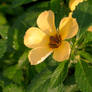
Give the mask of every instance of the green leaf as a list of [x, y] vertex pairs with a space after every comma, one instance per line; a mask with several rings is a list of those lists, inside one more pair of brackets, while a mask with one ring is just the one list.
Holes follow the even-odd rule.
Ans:
[[65, 61], [63, 62], [59, 65], [51, 76], [50, 85], [51, 87], [55, 87], [62, 83], [63, 83], [64, 80], [67, 74], [68, 70], [68, 63], [69, 62]]
[[85, 62], [92, 63], [92, 55], [91, 55], [88, 53], [84, 51], [80, 51], [79, 53], [81, 57], [82, 57], [88, 61]]
[[89, 68], [87, 64], [84, 62], [79, 61], [76, 65], [75, 75], [76, 81], [76, 82], [78, 86], [82, 92], [92, 92], [92, 75], [91, 71], [92, 73], [92, 68]]
[[28, 60], [28, 51], [25, 51], [20, 57], [18, 61], [18, 67], [21, 68], [26, 64], [26, 60], [28, 63], [27, 58]]
[[3, 14], [1, 12], [0, 15], [0, 25], [6, 24], [7, 22], [7, 21]]
[[87, 31], [85, 40], [88, 42], [88, 41], [92, 41], [92, 32], [88, 32]]
[[1, 25], [3, 26], [0, 26], [0, 34], [3, 39], [7, 40], [8, 39], [7, 35], [8, 37], [7, 33], [8, 33], [9, 26], [5, 25]]
[[46, 9], [48, 9], [49, 2], [48, 4], [48, 2], [43, 2], [45, 3], [40, 3], [28, 9], [28, 11], [23, 14], [23, 15], [18, 18], [10, 29], [8, 35], [9, 33], [8, 37], [9, 35], [8, 39], [8, 43], [11, 47], [12, 45], [12, 49], [13, 47], [15, 50], [19, 50], [21, 51], [19, 52], [24, 51], [25, 47], [24, 44], [24, 40], [23, 42], [24, 38], [24, 35], [27, 29], [32, 26], [36, 26], [36, 22], [38, 14], [39, 14]]
[[79, 31], [78, 36], [79, 36], [84, 32], [85, 32], [90, 25], [91, 23], [92, 25], [92, 5], [89, 4], [89, 1], [91, 0], [86, 0], [88, 1], [85, 1], [81, 3], [77, 6], [75, 12], [74, 10], [73, 17], [75, 17], [76, 18], [79, 26]]
[[[40, 86], [41, 88], [42, 84], [43, 86], [45, 82], [51, 77], [52, 71], [51, 71], [47, 69], [46, 69], [37, 76], [33, 79], [28, 87], [27, 92], [37, 92]], [[43, 92], [43, 91], [42, 90], [42, 92]]]
[[12, 2], [13, 6], [14, 7], [19, 6], [23, 4], [25, 4], [36, 1], [38, 0], [15, 0]]
[[9, 29], [8, 34], [8, 43], [7, 41], [9, 50], [7, 53], [7, 55], [11, 55], [9, 54], [13, 53], [11, 56], [11, 58], [13, 58], [15, 62], [19, 60], [20, 56], [24, 53], [25, 49], [27, 49], [27, 48], [24, 44], [24, 36], [27, 29], [33, 26], [37, 26], [36, 25], [37, 16], [43, 11], [47, 9], [48, 9], [49, 5], [49, 2], [42, 2], [44, 3], [40, 3], [32, 6], [33, 7], [28, 8], [28, 9], [23, 15], [18, 17], [18, 19], [16, 19], [16, 20], [11, 28]]
[[20, 86], [18, 86], [14, 84], [10, 84], [8, 85], [3, 88], [3, 92], [24, 92], [23, 88]]
[[0, 58], [3, 56], [6, 51], [7, 47], [6, 40], [2, 40], [1, 38], [0, 43]]
[[67, 7], [67, 3], [66, 5], [63, 0], [51, 0], [51, 1], [50, 5], [52, 10], [54, 11], [55, 15], [55, 19], [56, 27], [60, 27], [59, 26], [60, 21], [63, 17], [68, 16], [69, 10], [68, 5]]
[[63, 89], [63, 84], [62, 83], [56, 87], [52, 88], [49, 86], [49, 81], [51, 80], [47, 80], [44, 84], [40, 86], [36, 92], [38, 92], [39, 89], [39, 92], [64, 92]]
[[16, 66], [11, 66], [6, 68], [5, 70], [4, 68], [3, 75], [3, 76], [15, 82], [16, 83], [21, 84], [21, 82], [23, 79], [23, 75], [22, 70], [18, 69], [19, 68], [15, 65]]

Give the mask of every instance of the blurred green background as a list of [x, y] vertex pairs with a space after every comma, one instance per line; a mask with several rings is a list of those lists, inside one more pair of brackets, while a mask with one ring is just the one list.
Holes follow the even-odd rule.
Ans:
[[[57, 28], [61, 19], [69, 14], [70, 10], [68, 6], [69, 0], [0, 0], [0, 92], [92, 92], [92, 79], [91, 81], [92, 75], [92, 33], [90, 32], [86, 32], [88, 27], [92, 24], [92, 1], [88, 0], [88, 2], [84, 2], [83, 4], [80, 4], [74, 12], [73, 16], [77, 19], [79, 26], [79, 31], [77, 36], [76, 36], [79, 40], [78, 39], [77, 45], [78, 49], [74, 48], [76, 53], [73, 53], [71, 59], [69, 60], [74, 60], [75, 59], [74, 55], [80, 55], [81, 59], [82, 62], [76, 63], [78, 64], [73, 64], [69, 66], [69, 62], [67, 61], [62, 62], [64, 63], [58, 63], [51, 58], [51, 56], [48, 57], [44, 62], [40, 64], [35, 66], [31, 66], [28, 60], [28, 53], [30, 49], [24, 46], [24, 35], [27, 29], [32, 26], [37, 26], [36, 24], [36, 20], [38, 16], [42, 11], [50, 9], [54, 11], [55, 15], [56, 26]], [[72, 43], [76, 42], [76, 38], [71, 39]], [[84, 62], [84, 61], [88, 62], [88, 64]], [[76, 50], [77, 51], [79, 52], [77, 54]], [[71, 47], [73, 48], [73, 44]], [[75, 78], [76, 76], [76, 80], [75, 82]], [[88, 80], [90, 80], [90, 84], [89, 82]]]

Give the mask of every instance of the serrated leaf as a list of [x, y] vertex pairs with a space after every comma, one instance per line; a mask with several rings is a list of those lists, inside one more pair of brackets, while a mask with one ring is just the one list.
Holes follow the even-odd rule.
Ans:
[[76, 9], [73, 14], [73, 17], [75, 17], [78, 23], [79, 27], [78, 36], [79, 36], [84, 32], [85, 32], [92, 22], [92, 5], [89, 4], [89, 1], [91, 0], [87, 0], [79, 4], [76, 8]]
[[69, 62], [65, 61], [63, 62], [59, 65], [51, 76], [50, 85], [52, 87], [53, 87], [57, 86], [63, 82], [67, 74], [68, 68], [68, 63]]
[[89, 68], [87, 64], [84, 62], [79, 61], [76, 65], [75, 75], [76, 81], [76, 82], [78, 86], [82, 92], [92, 92], [92, 80], [91, 77], [92, 79], [92, 75], [91, 71], [92, 73], [92, 68]]

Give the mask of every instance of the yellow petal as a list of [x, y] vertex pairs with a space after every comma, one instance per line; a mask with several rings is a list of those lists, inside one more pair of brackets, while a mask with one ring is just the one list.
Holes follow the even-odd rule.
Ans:
[[54, 20], [54, 14], [50, 9], [49, 11], [45, 11], [41, 13], [38, 17], [37, 22], [37, 24], [41, 30], [42, 30], [48, 34], [54, 33], [53, 34], [57, 31], [56, 30]]
[[72, 18], [72, 14], [70, 12], [69, 17], [66, 17], [61, 20], [59, 27], [59, 32], [62, 38], [62, 40], [71, 38], [77, 34], [78, 30], [78, 26], [77, 22], [75, 18]]
[[44, 46], [48, 44], [49, 39], [48, 35], [47, 35], [39, 29], [35, 27], [30, 27], [32, 28], [29, 28], [25, 34], [24, 39], [24, 43], [27, 47], [32, 48], [34, 48], [40, 46]]
[[89, 32], [92, 32], [92, 26], [89, 26], [88, 29]]
[[61, 46], [60, 47], [55, 49], [53, 55], [53, 57], [56, 61], [61, 62], [68, 59], [70, 55], [71, 47], [70, 49], [70, 44], [66, 41], [62, 41]]
[[70, 0], [69, 5], [70, 10], [73, 11], [74, 11], [76, 7], [79, 3], [83, 2], [83, 0]]
[[30, 51], [28, 56], [29, 60], [29, 62], [32, 64], [30, 65], [35, 65], [40, 63], [44, 61], [52, 52], [51, 49], [50, 49], [47, 47], [37, 47], [39, 48], [35, 48]]

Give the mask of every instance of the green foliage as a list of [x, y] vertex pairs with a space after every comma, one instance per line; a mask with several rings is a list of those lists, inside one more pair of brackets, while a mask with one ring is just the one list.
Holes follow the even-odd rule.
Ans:
[[38, 1], [36, 0], [15, 0], [12, 2], [14, 7], [19, 6], [23, 4], [26, 4], [34, 1]]
[[87, 29], [92, 23], [92, 16], [91, 18], [92, 12], [91, 13], [92, 7], [92, 5], [89, 4], [90, 0], [86, 0], [88, 1], [84, 1], [84, 2], [79, 4], [74, 12], [73, 17], [75, 17], [76, 18], [79, 25], [80, 31], [79, 29], [78, 37], [80, 35], [87, 30]]
[[60, 63], [52, 59], [52, 55], [49, 56], [45, 61], [38, 65], [34, 66], [32, 66], [29, 62], [28, 58], [28, 54], [30, 50], [25, 46], [24, 45], [24, 35], [27, 29], [33, 26], [37, 26], [36, 21], [40, 13], [46, 10], [50, 10], [50, 9], [54, 12], [55, 16], [55, 22], [57, 29], [59, 26], [59, 22], [60, 24], [61, 19], [69, 15], [70, 10], [68, 4], [69, 6], [69, 0], [1, 0], [0, 3], [0, 92], [92, 92], [92, 41], [92, 32], [87, 31], [88, 27], [92, 25], [92, 0], [88, 0], [81, 3], [77, 6], [73, 13], [73, 17], [77, 20], [79, 26], [79, 30], [77, 36], [72, 39], [69, 40], [69, 41], [71, 45], [71, 54], [69, 60], [64, 61]]
[[[92, 73], [92, 67], [90, 68], [89, 69], [88, 65], [84, 62], [79, 61], [76, 65], [76, 69], [75, 74], [76, 81], [78, 85], [78, 87], [79, 87], [81, 91], [86, 92], [91, 92], [92, 90], [92, 79], [91, 81], [92, 76], [91, 71]], [[89, 77], [89, 75], [90, 75], [90, 76]]]

